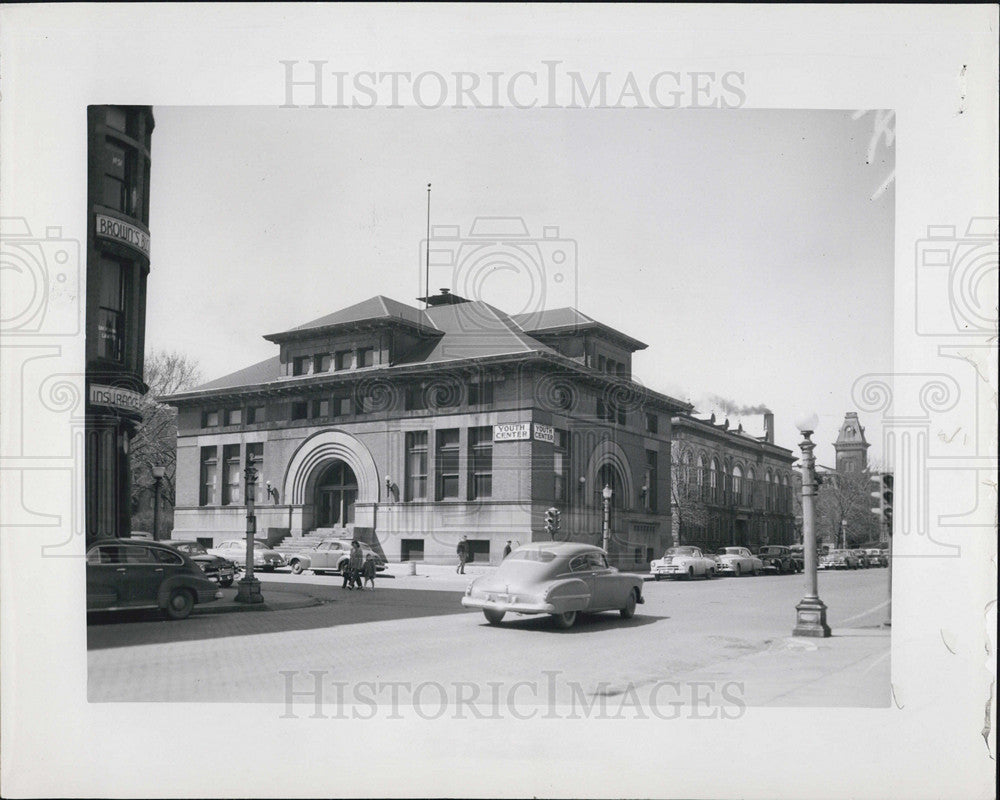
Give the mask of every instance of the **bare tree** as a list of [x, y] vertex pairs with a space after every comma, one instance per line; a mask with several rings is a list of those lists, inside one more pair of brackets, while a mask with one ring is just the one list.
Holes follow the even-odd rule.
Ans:
[[672, 513], [674, 520], [674, 545], [692, 544], [704, 547], [710, 520], [709, 508], [705, 500], [706, 493], [705, 476], [697, 474], [697, 468], [689, 464], [681, 463], [678, 447], [671, 447], [671, 493]]
[[842, 471], [828, 473], [823, 475], [817, 498], [818, 520], [818, 531], [824, 539], [835, 546], [839, 545], [851, 548], [878, 539], [878, 520], [872, 512], [873, 503], [871, 493], [876, 488], [872, 477], [879, 472], [871, 464], [867, 470], [846, 472]]
[[190, 389], [202, 381], [200, 370], [196, 362], [184, 354], [172, 351], [153, 350], [145, 358], [145, 379], [149, 388], [142, 402], [142, 421], [131, 443], [130, 450], [132, 528], [151, 530], [153, 522], [153, 508], [156, 483], [152, 473], [153, 466], [164, 466], [165, 474], [159, 486], [161, 520], [161, 527], [167, 530], [172, 528], [173, 509], [175, 500], [176, 440], [177, 430], [176, 409], [155, 401], [158, 397]]

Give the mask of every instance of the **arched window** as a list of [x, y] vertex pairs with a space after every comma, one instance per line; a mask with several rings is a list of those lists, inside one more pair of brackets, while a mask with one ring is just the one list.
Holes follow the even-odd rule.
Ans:
[[690, 450], [684, 452], [682, 459], [682, 477], [684, 482], [690, 484], [697, 483], [697, 477], [692, 465], [692, 454]]
[[712, 499], [717, 501], [719, 492], [718, 478], [719, 466], [717, 459], [713, 458], [710, 464], [710, 468], [709, 483]]
[[767, 469], [765, 476], [765, 506], [768, 511], [772, 510], [773, 506], [773, 493], [772, 474], [770, 469]]
[[756, 487], [756, 474], [754, 469], [751, 466], [748, 470], [746, 481], [747, 489], [746, 493], [747, 497], [747, 504], [753, 507], [757, 496]]
[[703, 455], [699, 454], [697, 464], [697, 482], [699, 486], [703, 486], [705, 482], [705, 463]]
[[743, 505], [743, 472], [740, 466], [738, 464], [733, 467], [732, 476], [732, 490], [734, 497], [734, 502], [738, 505]]

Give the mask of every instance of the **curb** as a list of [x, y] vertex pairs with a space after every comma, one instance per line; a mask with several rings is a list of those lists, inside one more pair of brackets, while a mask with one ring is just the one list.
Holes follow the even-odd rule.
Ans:
[[301, 599], [284, 601], [268, 602], [253, 604], [238, 603], [234, 601], [215, 601], [211, 604], [201, 605], [195, 605], [190, 615], [203, 615], [251, 612], [278, 611], [298, 609], [323, 605], [323, 601], [311, 596], [299, 595]]

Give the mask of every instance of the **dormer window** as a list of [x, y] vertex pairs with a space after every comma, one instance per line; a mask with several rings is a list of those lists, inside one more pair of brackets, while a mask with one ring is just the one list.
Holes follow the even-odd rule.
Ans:
[[334, 361], [335, 370], [338, 371], [349, 369], [353, 366], [353, 355], [351, 351], [346, 350], [344, 351], [339, 351], [335, 354]]
[[374, 365], [374, 348], [368, 347], [366, 348], [359, 348], [357, 351], [357, 367], [361, 368], [366, 367], [370, 367]]
[[310, 356], [301, 356], [293, 358], [293, 365], [292, 374], [295, 376], [307, 375], [311, 373], [312, 359]]

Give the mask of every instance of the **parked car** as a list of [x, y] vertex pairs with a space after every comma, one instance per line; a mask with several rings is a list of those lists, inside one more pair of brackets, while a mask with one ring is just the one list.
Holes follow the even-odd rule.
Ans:
[[228, 587], [233, 584], [236, 572], [236, 566], [234, 562], [224, 557], [212, 554], [200, 543], [196, 541], [166, 540], [162, 542], [189, 556], [203, 571], [208, 579], [216, 581], [221, 587]]
[[762, 560], [754, 555], [746, 547], [723, 547], [715, 557], [718, 563], [717, 574], [730, 574], [738, 577], [742, 575], [760, 575], [764, 567]]
[[222, 592], [216, 584], [207, 578], [199, 566], [186, 555], [171, 547], [151, 541], [124, 539], [102, 539], [88, 547], [86, 561], [87, 611], [112, 611], [128, 609], [160, 608], [172, 619], [179, 620], [188, 617], [195, 604], [211, 602], [222, 597]]
[[643, 580], [641, 576], [622, 572], [608, 565], [605, 551], [593, 545], [567, 542], [537, 542], [521, 546], [506, 557], [495, 571], [474, 580], [470, 583], [461, 601], [464, 607], [481, 609], [490, 625], [499, 624], [507, 612], [525, 615], [550, 614], [559, 627], [568, 629], [575, 623], [578, 613], [618, 610], [622, 619], [633, 617], [637, 605], [644, 602], [642, 595]]
[[864, 550], [868, 558], [870, 566], [884, 567], [888, 566], [888, 556], [887, 551], [879, 548], [871, 548]]
[[866, 552], [861, 549], [854, 549], [850, 551], [855, 557], [858, 563], [858, 568], [868, 568], [870, 565]]
[[704, 556], [700, 548], [692, 546], [669, 547], [662, 558], [651, 561], [650, 569], [656, 581], [664, 577], [682, 577], [689, 578], [700, 577], [711, 578], [715, 577], [718, 565], [714, 559]]
[[818, 569], [858, 569], [858, 564], [857, 559], [851, 551], [847, 550], [831, 550], [827, 553], [819, 558]]
[[[330, 571], [342, 572], [349, 560], [351, 545], [351, 540], [325, 540], [319, 543], [315, 547], [288, 555], [288, 565], [293, 573], [298, 574], [311, 568], [315, 575]], [[387, 563], [367, 544], [359, 542], [364, 558], [371, 554], [376, 564], [376, 571], [383, 571], [387, 569]]]
[[758, 552], [758, 557], [762, 560], [764, 570], [774, 570], [779, 574], [796, 572], [798, 568], [798, 564], [789, 547], [777, 545], [770, 545], [759, 548]]
[[[276, 551], [268, 547], [266, 541], [254, 538], [254, 568], [269, 572], [286, 565], [284, 557]], [[247, 543], [246, 539], [238, 539], [224, 541], [206, 551], [213, 555], [217, 555], [232, 561], [236, 565], [242, 568], [246, 568], [246, 551]]]

